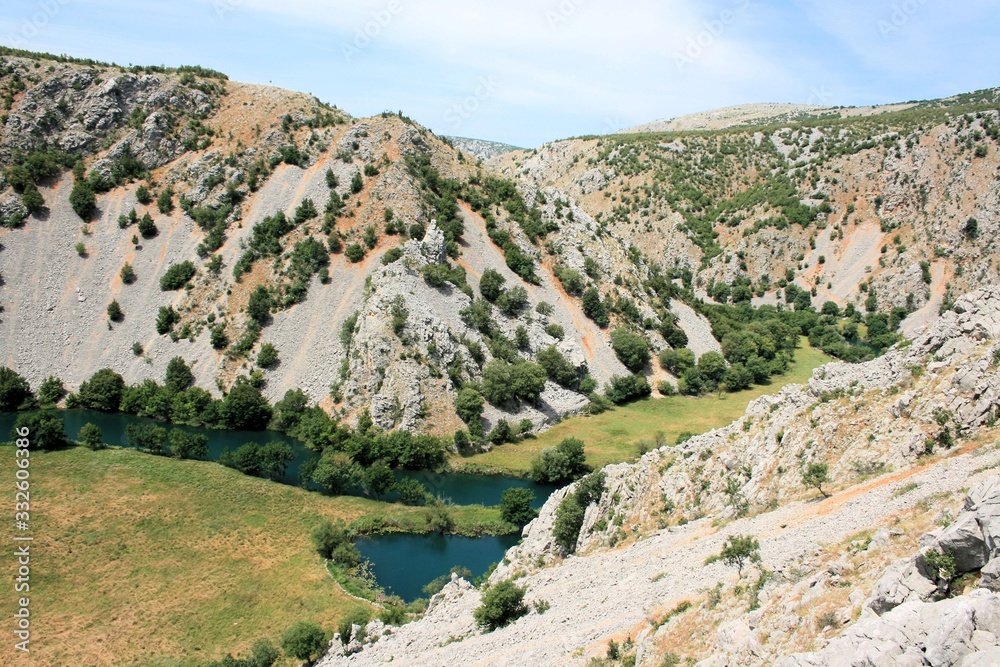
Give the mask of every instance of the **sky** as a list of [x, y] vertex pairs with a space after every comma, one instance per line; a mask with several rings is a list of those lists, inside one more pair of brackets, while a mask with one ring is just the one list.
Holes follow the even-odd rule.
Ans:
[[935, 98], [1000, 85], [1000, 2], [994, 0], [567, 0], [123, 0], [4, 0], [0, 23], [0, 44], [124, 64], [200, 65], [223, 71], [232, 79], [308, 92], [359, 117], [397, 109], [439, 134], [479, 138], [528, 147], [571, 136], [604, 134], [655, 120], [742, 103], [777, 102], [829, 105], [860, 105]]

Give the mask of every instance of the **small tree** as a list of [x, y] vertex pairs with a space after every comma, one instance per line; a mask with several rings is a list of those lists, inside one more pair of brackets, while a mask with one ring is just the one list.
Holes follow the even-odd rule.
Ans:
[[760, 550], [758, 541], [753, 536], [733, 535], [728, 537], [720, 554], [720, 558], [728, 565], [738, 567], [738, 576], [742, 579], [742, 570], [747, 564], [760, 562]]
[[807, 468], [803, 471], [802, 478], [804, 484], [810, 487], [814, 487], [822, 494], [824, 498], [830, 496], [823, 490], [822, 485], [830, 481], [828, 473], [829, 471], [827, 463], [810, 463]]
[[517, 487], [506, 489], [502, 494], [500, 504], [501, 516], [504, 521], [520, 526], [528, 523], [539, 514], [530, 506], [536, 495], [527, 488]]
[[205, 458], [208, 454], [208, 437], [202, 434], [191, 434], [177, 428], [173, 428], [169, 433], [169, 439], [173, 453], [177, 457], [182, 459], [195, 458]]
[[95, 424], [87, 422], [81, 429], [78, 438], [80, 444], [87, 447], [92, 450], [104, 449], [105, 445], [103, 441], [103, 435], [100, 429]]
[[150, 238], [155, 237], [158, 233], [158, 229], [149, 213], [147, 211], [142, 217], [138, 225], [138, 232], [145, 238]]
[[489, 632], [506, 626], [528, 613], [528, 609], [523, 600], [526, 589], [516, 586], [511, 580], [499, 582], [483, 592], [481, 606], [474, 611], [474, 617], [478, 625], [486, 631]]
[[327, 643], [326, 634], [316, 622], [300, 621], [289, 628], [282, 637], [281, 646], [287, 655], [299, 660], [312, 661], [314, 657], [321, 654]]
[[382, 461], [377, 461], [367, 468], [362, 475], [362, 482], [367, 492], [377, 500], [383, 495], [393, 489], [395, 485], [395, 478], [389, 465]]
[[120, 276], [123, 284], [128, 285], [135, 283], [137, 278], [134, 270], [131, 264], [127, 262], [123, 266], [120, 271]]
[[124, 318], [124, 314], [117, 300], [113, 300], [107, 307], [107, 314], [109, 319], [113, 322], [121, 322]]
[[277, 364], [279, 360], [279, 356], [277, 348], [273, 343], [264, 343], [262, 346], [257, 358], [257, 365], [261, 368], [270, 369]]

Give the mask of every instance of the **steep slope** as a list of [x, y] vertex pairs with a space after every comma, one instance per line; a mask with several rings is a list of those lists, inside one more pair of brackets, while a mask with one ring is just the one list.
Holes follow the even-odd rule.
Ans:
[[[392, 631], [354, 655], [329, 655], [321, 665], [362, 664], [391, 660], [417, 664], [586, 664], [591, 657], [604, 657], [612, 639], [636, 656], [636, 665], [660, 664], [666, 657], [704, 659], [704, 665], [773, 664], [782, 654], [821, 648], [839, 626], [854, 621], [868, 597], [890, 589], [877, 581], [887, 565], [915, 550], [918, 537], [936, 524], [956, 526], [919, 543], [948, 553], [956, 530], [963, 535], [969, 520], [953, 510], [969, 486], [994, 477], [1000, 454], [993, 444], [1000, 377], [993, 354], [1000, 331], [1000, 295], [994, 290], [970, 294], [915, 342], [864, 365], [831, 364], [817, 371], [808, 387], [788, 387], [776, 396], [759, 399], [733, 425], [645, 455], [638, 463], [605, 467], [605, 488], [587, 510], [572, 556], [557, 545], [553, 530], [559, 508], [574, 491], [575, 485], [556, 492], [489, 579], [494, 584], [511, 578], [527, 589], [526, 600], [548, 602], [545, 613], [535, 611], [504, 628], [482, 635], [472, 617], [481, 593], [460, 581], [452, 583], [431, 606], [425, 619]], [[762, 560], [756, 581], [738, 580], [715, 558], [727, 537], [743, 534], [758, 538]], [[809, 463], [826, 462], [830, 471], [829, 498], [803, 490], [802, 473]], [[953, 574], [941, 584], [961, 594], [964, 584]], [[994, 615], [1000, 605], [993, 595], [977, 598]], [[980, 651], [997, 644], [984, 638]], [[959, 574], [970, 568], [957, 560]], [[828, 664], [806, 660], [789, 664]]]

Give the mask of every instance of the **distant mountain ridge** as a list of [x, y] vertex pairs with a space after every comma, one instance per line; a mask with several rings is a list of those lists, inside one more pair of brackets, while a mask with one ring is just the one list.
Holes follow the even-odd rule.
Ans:
[[479, 159], [488, 160], [499, 155], [523, 149], [506, 143], [477, 139], [460, 137], [447, 136], [443, 137], [450, 142], [456, 149], [469, 154]]

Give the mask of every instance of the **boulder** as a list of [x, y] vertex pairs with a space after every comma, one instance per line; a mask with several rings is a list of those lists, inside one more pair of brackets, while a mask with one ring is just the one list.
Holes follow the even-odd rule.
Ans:
[[980, 569], [988, 562], [988, 555], [985, 542], [977, 518], [977, 514], [972, 512], [964, 512], [936, 539], [936, 547], [943, 553], [951, 553], [954, 557], [957, 572], [967, 572]]

